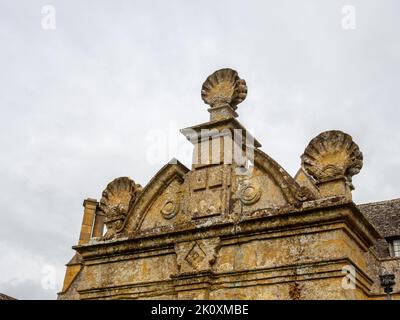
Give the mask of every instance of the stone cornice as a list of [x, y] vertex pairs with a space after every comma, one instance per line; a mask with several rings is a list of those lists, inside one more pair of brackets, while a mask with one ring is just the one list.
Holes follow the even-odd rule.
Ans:
[[86, 260], [101, 259], [106, 256], [108, 260], [114, 256], [127, 255], [135, 253], [172, 249], [174, 243], [216, 236], [226, 239], [234, 237], [242, 238], [251, 234], [266, 233], [272, 234], [278, 232], [298, 229], [298, 233], [306, 232], [307, 228], [314, 227], [322, 228], [322, 226], [344, 223], [359, 240], [361, 245], [367, 248], [380, 236], [370, 223], [366, 220], [353, 202], [349, 202], [341, 197], [332, 197], [330, 198], [305, 202], [301, 208], [290, 206], [283, 208], [258, 210], [241, 216], [234, 215], [211, 218], [204, 222], [194, 220], [189, 224], [177, 225], [173, 227], [156, 228], [149, 230], [144, 230], [129, 237], [120, 238], [111, 240], [93, 240], [87, 244], [73, 247]]

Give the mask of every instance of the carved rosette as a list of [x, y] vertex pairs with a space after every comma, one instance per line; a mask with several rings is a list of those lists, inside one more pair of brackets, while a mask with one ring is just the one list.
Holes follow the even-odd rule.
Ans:
[[356, 174], [361, 170], [363, 163], [363, 156], [357, 144], [353, 141], [351, 136], [340, 131], [334, 130], [323, 132], [311, 140], [301, 157], [303, 169], [318, 182], [322, 182], [339, 178], [345, 178], [351, 189], [355, 189], [352, 184], [352, 176]]
[[160, 211], [164, 219], [171, 219], [175, 217], [178, 213], [180, 208], [180, 204], [178, 200], [175, 198], [168, 198], [170, 199], [166, 200]]
[[109, 239], [115, 236], [117, 232], [121, 227], [129, 211], [142, 189], [140, 185], [135, 183], [134, 181], [127, 177], [120, 177], [109, 183], [104, 191], [103, 191], [99, 206], [101, 211], [105, 214], [105, 222], [107, 229], [107, 231], [104, 238]]
[[242, 181], [239, 183], [238, 197], [244, 205], [251, 205], [255, 203], [260, 199], [261, 195], [261, 188], [259, 184], [259, 183], [252, 179], [246, 179]]
[[212, 107], [220, 107], [226, 105], [230, 105], [233, 109], [246, 98], [247, 92], [247, 88], [245, 80], [239, 78], [238, 73], [234, 70], [227, 68], [216, 71], [210, 75], [203, 84], [201, 92], [201, 95], [204, 102]]

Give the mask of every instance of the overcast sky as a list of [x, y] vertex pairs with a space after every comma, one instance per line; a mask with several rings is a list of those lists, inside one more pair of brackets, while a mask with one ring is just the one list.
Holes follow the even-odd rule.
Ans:
[[[209, 74], [222, 67], [233, 67], [248, 83], [248, 97], [238, 108], [239, 119], [263, 145], [262, 149], [277, 161], [293, 176], [298, 169], [302, 152], [312, 137], [325, 130], [338, 129], [351, 134], [364, 154], [364, 168], [354, 180], [353, 198], [357, 204], [400, 197], [399, 99], [400, 67], [400, 2], [396, 0], [352, 1], [232, 1], [164, 1], [98, 1], [80, 0], [72, 1], [0, 0], [0, 216], [0, 292], [22, 299], [54, 299], [61, 288], [66, 264], [73, 254], [71, 247], [78, 242], [83, 209], [82, 202], [87, 197], [99, 199], [107, 183], [118, 176], [129, 176], [144, 186], [161, 166], [175, 156], [189, 167], [191, 146], [177, 130], [209, 120], [207, 107], [200, 98], [200, 87]], [[50, 24], [43, 5], [52, 5], [55, 10], [55, 29], [46, 29]], [[344, 4], [355, 8], [355, 21], [346, 19], [349, 11], [342, 12]], [[55, 275], [55, 284], [48, 279]]]

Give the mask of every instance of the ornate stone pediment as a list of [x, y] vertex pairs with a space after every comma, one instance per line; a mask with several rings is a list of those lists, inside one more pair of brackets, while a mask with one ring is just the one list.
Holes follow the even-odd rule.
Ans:
[[123, 234], [128, 234], [136, 232], [141, 227], [148, 229], [165, 225], [170, 225], [174, 223], [174, 219], [180, 219], [179, 213], [181, 212], [182, 186], [185, 180], [185, 177], [189, 170], [177, 160], [173, 159], [158, 172], [145, 187], [138, 198], [135, 204], [130, 210], [124, 225], [120, 228], [119, 232]]
[[[76, 258], [68, 264], [64, 287], [60, 297], [90, 299], [150, 298], [165, 299], [206, 299], [321, 298], [321, 287], [329, 288], [323, 292], [329, 298], [343, 298], [348, 294], [340, 288], [343, 267], [349, 267], [348, 263], [357, 264], [358, 294], [369, 295], [372, 281], [367, 274], [370, 261], [362, 258], [379, 235], [364, 218], [351, 200], [351, 177], [362, 168], [362, 154], [350, 136], [340, 131], [325, 132], [312, 139], [301, 158], [301, 167], [294, 178], [261, 149], [261, 145], [237, 120], [236, 106], [245, 100], [247, 92], [246, 84], [233, 69], [221, 69], [209, 76], [202, 86], [202, 99], [209, 105], [210, 121], [180, 130], [193, 145], [193, 157], [190, 169], [175, 159], [164, 166], [143, 189], [128, 177], [118, 178], [108, 184], [99, 203], [94, 199], [86, 199], [82, 226]], [[102, 238], [104, 221], [108, 232]]]
[[[177, 228], [193, 228], [197, 225], [207, 225], [223, 223], [246, 212], [261, 210], [274, 210], [290, 206], [301, 207], [303, 202], [329, 195], [333, 192], [342, 192], [339, 186], [327, 187], [321, 192], [319, 183], [333, 178], [344, 177], [351, 186], [351, 176], [359, 171], [362, 165], [362, 154], [350, 136], [340, 131], [330, 131], [322, 133], [312, 140], [302, 156], [302, 168], [294, 179], [275, 161], [260, 149], [260, 145], [235, 118], [238, 114], [233, 110], [246, 98], [247, 90], [245, 81], [232, 69], [221, 69], [209, 76], [202, 86], [202, 97], [205, 103], [210, 105], [210, 122], [184, 129], [182, 133], [194, 144], [193, 161], [191, 170], [176, 160], [169, 163], [160, 170], [143, 189], [128, 178], [119, 178], [109, 184], [100, 203], [100, 209], [106, 213], [105, 222], [108, 230], [105, 238], [128, 235], [160, 229], [173, 231]], [[241, 159], [235, 158], [239, 154]]]
[[[202, 98], [210, 107], [211, 121], [202, 125], [187, 128], [182, 131], [194, 145], [194, 160], [191, 171], [179, 162], [169, 164], [160, 170], [142, 191], [134, 205], [130, 208], [124, 223], [116, 232], [122, 235], [127, 235], [161, 229], [173, 231], [177, 228], [192, 228], [196, 225], [224, 223], [243, 212], [249, 212], [261, 209], [274, 209], [290, 205], [295, 205], [310, 198], [305, 187], [301, 187], [280, 165], [259, 149], [260, 145], [235, 118], [236, 105], [245, 99], [247, 91], [245, 81], [240, 79], [236, 71], [229, 69], [221, 69], [209, 76], [202, 86]], [[246, 163], [255, 163], [251, 169]], [[241, 159], [234, 158], [239, 154]]]

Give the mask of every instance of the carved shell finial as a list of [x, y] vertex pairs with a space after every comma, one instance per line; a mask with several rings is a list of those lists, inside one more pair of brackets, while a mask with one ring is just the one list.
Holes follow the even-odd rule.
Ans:
[[351, 177], [356, 174], [361, 170], [363, 163], [363, 156], [357, 144], [353, 141], [351, 136], [340, 131], [333, 130], [331, 131], [327, 131], [320, 134], [311, 140], [301, 157], [302, 162], [302, 166], [306, 172], [314, 178], [318, 182], [341, 177], [345, 177], [350, 185], [351, 189], [354, 189], [351, 183]]
[[246, 98], [247, 92], [247, 88], [245, 80], [239, 78], [238, 73], [234, 70], [228, 68], [224, 68], [217, 71], [210, 75], [203, 84], [201, 92], [201, 95], [204, 102], [212, 107], [217, 107], [229, 104], [233, 109]]
[[140, 185], [135, 183], [134, 181], [127, 177], [121, 177], [115, 179], [107, 185], [106, 189], [103, 191], [99, 206], [101, 211], [103, 211], [105, 215], [105, 223], [107, 227], [107, 232], [104, 238], [109, 238], [113, 237], [121, 226], [131, 206], [142, 189]]

